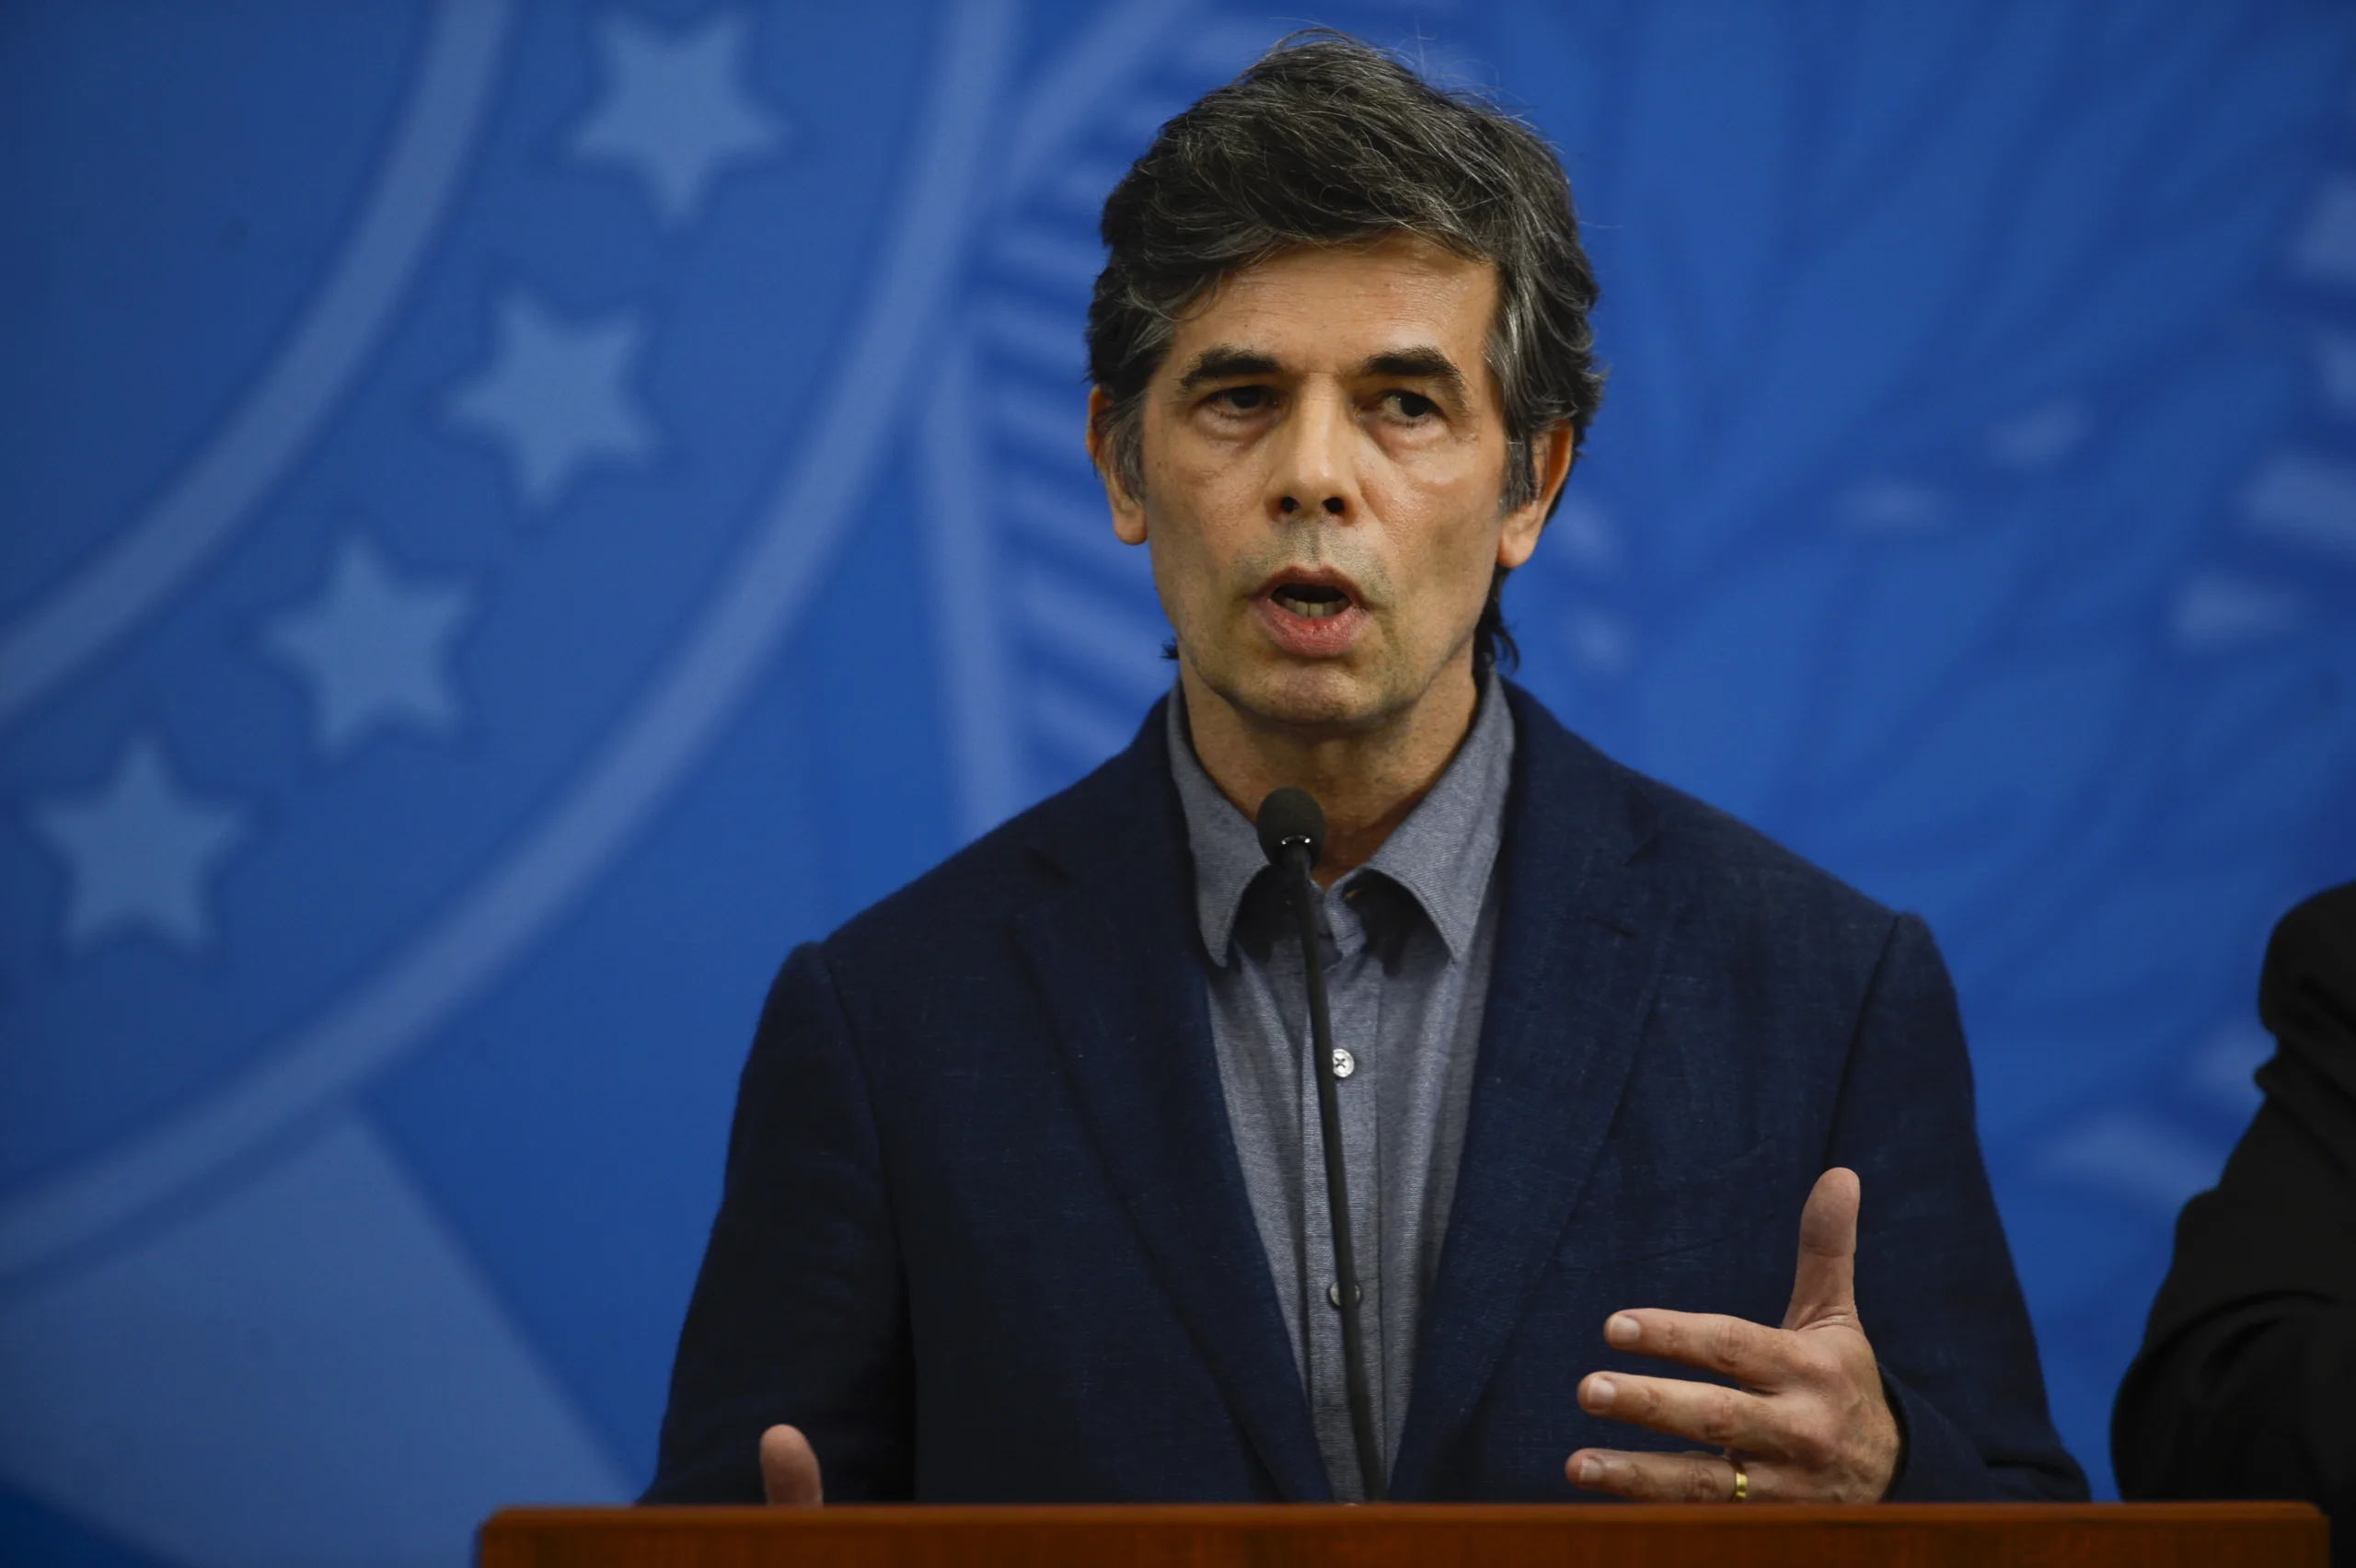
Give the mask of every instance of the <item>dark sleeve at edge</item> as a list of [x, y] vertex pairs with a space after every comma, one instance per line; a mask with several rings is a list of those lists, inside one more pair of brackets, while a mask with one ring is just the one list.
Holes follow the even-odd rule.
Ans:
[[762, 1497], [756, 1444], [767, 1426], [786, 1422], [802, 1427], [818, 1456], [828, 1502], [901, 1500], [911, 1493], [909, 1376], [905, 1292], [873, 1107], [849, 1025], [820, 948], [807, 944], [791, 955], [773, 986], [740, 1083], [722, 1200], [678, 1344], [655, 1476], [641, 1503], [758, 1503]]
[[2356, 1509], [2356, 1436], [2345, 1416], [2356, 1395], [2356, 883], [2327, 891], [2290, 912], [2275, 929], [2260, 986], [2260, 1016], [2278, 1039], [2278, 1053], [2258, 1073], [2266, 1098], [2213, 1190], [2192, 1198], [2178, 1219], [2172, 1267], [2154, 1301], [2142, 1349], [2124, 1379], [2113, 1412], [2111, 1451], [2123, 1496], [2149, 1499], [2258, 1497], [2308, 1499], [2346, 1521]]
[[1856, 1170], [1862, 1187], [1856, 1288], [1861, 1320], [1880, 1360], [1905, 1447], [1888, 1496], [1891, 1501], [2080, 1500], [2088, 1496], [2086, 1479], [2051, 1426], [2035, 1341], [1985, 1172], [1977, 1134], [1971, 1073], [1951, 983], [1928, 930], [1918, 917], [1900, 915], [1888, 933], [1858, 1022], [1827, 1161]]

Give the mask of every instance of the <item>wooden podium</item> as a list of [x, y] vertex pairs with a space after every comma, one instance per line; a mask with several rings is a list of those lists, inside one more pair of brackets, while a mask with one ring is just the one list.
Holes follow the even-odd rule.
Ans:
[[2245, 1504], [1796, 1506], [1456, 1505], [857, 1506], [803, 1511], [748, 1508], [514, 1508], [497, 1513], [480, 1530], [480, 1568], [748, 1568], [804, 1563], [814, 1568], [1854, 1568], [1888, 1564], [1923, 1568], [2003, 1563], [2060, 1568], [2327, 1567], [2328, 1533], [2322, 1516], [2305, 1504]]

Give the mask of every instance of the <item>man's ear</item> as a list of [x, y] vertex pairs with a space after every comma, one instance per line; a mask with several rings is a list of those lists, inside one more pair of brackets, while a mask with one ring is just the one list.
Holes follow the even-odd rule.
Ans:
[[1102, 386], [1091, 386], [1089, 398], [1086, 443], [1089, 455], [1108, 497], [1115, 536], [1127, 545], [1144, 544], [1147, 536], [1145, 512], [1140, 499], [1130, 494], [1120, 476], [1108, 433], [1112, 399]]
[[1530, 444], [1532, 464], [1537, 482], [1531, 500], [1506, 514], [1498, 544], [1497, 563], [1509, 571], [1518, 569], [1530, 559], [1565, 483], [1574, 460], [1574, 438], [1570, 424], [1560, 421], [1537, 432]]

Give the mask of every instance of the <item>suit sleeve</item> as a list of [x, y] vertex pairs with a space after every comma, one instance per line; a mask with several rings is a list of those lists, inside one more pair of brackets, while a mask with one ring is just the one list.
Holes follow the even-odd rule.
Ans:
[[2261, 981], [2260, 1016], [2278, 1039], [2278, 1053], [2258, 1074], [2266, 1099], [2213, 1190], [2192, 1198], [2179, 1217], [2173, 1264], [2154, 1305], [2144, 1345], [2123, 1383], [2113, 1411], [2112, 1454], [2122, 1493], [2134, 1498], [2299, 1498], [2317, 1503], [2343, 1525], [2356, 1510], [2356, 1440], [2345, 1414], [2356, 1399], [2356, 883], [2303, 904], [2277, 927]]
[[1856, 1170], [1862, 1191], [1856, 1282], [1860, 1320], [1883, 1366], [1885, 1388], [1904, 1439], [1900, 1468], [1888, 1494], [1890, 1501], [2075, 1500], [2087, 1496], [2085, 1478], [2051, 1427], [2033, 1334], [1982, 1162], [1976, 1124], [1972, 1079], [1952, 986], [1927, 928], [1913, 916], [1900, 916], [1889, 930], [1854, 1036], [1827, 1162]]
[[772, 987], [740, 1084], [721, 1203], [678, 1344], [654, 1479], [642, 1503], [756, 1503], [763, 1499], [756, 1448], [761, 1432], [780, 1422], [802, 1427], [819, 1459], [828, 1502], [903, 1499], [911, 1492], [909, 1364], [905, 1289], [876, 1124], [862, 1064], [821, 949], [808, 944], [791, 954]]

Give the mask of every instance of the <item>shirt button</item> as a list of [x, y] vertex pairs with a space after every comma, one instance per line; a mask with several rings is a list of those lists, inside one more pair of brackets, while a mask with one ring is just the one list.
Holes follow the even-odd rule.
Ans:
[[1345, 1048], [1334, 1047], [1332, 1055], [1333, 1075], [1337, 1079], [1345, 1079], [1352, 1076], [1355, 1071], [1355, 1060], [1351, 1053]]
[[[1329, 1284], [1326, 1294], [1330, 1305], [1338, 1309], [1341, 1305], [1341, 1297], [1338, 1283]], [[1362, 1299], [1362, 1291], [1354, 1286], [1354, 1298]]]

